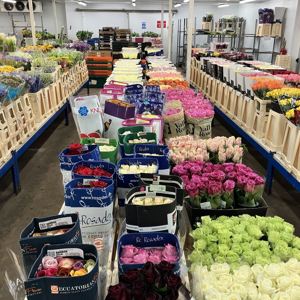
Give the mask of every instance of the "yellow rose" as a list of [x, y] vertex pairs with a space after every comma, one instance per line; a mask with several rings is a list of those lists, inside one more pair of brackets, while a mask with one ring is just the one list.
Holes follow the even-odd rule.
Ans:
[[294, 113], [294, 109], [290, 109], [290, 110], [286, 112], [286, 116], [289, 120], [290, 119], [294, 118], [295, 114]]

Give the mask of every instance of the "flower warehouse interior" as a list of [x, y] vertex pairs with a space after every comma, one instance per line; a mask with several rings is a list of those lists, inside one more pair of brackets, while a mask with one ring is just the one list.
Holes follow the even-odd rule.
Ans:
[[251, 300], [300, 300], [300, 137], [300, 2], [296, 0], [82, 0], [0, 0], [0, 235], [2, 239], [0, 250], [0, 300]]

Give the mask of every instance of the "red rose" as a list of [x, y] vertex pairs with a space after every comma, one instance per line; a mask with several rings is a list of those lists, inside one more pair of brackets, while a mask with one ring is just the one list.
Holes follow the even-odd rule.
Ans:
[[174, 289], [171, 289], [169, 293], [164, 297], [164, 300], [177, 300], [179, 296], [178, 290]]
[[174, 265], [169, 263], [170, 262], [162, 261], [161, 263], [157, 265], [157, 269], [162, 273], [167, 273], [172, 271], [174, 267]]
[[79, 144], [73, 143], [75, 144], [71, 144], [69, 145], [67, 154], [70, 155], [77, 155], [82, 153], [82, 146], [83, 145]]
[[108, 292], [108, 293], [105, 299], [108, 300], [131, 300], [131, 296], [129, 290], [122, 284], [116, 284], [118, 285], [111, 286], [109, 287]]
[[144, 299], [147, 300], [161, 300], [162, 298], [163, 297], [158, 294], [152, 291], [151, 293], [151, 291], [147, 293]]
[[142, 270], [143, 276], [144, 274], [145, 281], [149, 284], [154, 284], [156, 279], [159, 275], [159, 273], [156, 269], [153, 263], [149, 262], [147, 262]]
[[168, 288], [178, 290], [182, 284], [181, 278], [179, 276], [172, 274], [171, 274], [166, 277], [166, 283], [168, 287]]
[[124, 274], [120, 276], [120, 282], [128, 284], [126, 283], [132, 284], [140, 278], [141, 278], [141, 272], [138, 270], [129, 270]]
[[144, 296], [146, 288], [145, 282], [143, 280], [139, 280], [139, 281], [134, 282], [132, 286], [132, 297], [135, 299], [144, 299]]

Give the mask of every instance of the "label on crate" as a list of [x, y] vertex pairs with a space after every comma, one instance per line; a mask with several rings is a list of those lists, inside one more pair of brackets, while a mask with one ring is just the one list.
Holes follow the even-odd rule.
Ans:
[[84, 259], [84, 252], [82, 249], [76, 248], [62, 248], [64, 249], [59, 249], [49, 250], [47, 251], [47, 255], [53, 257], [82, 257], [80, 258]]
[[50, 229], [56, 227], [67, 225], [71, 225], [73, 224], [72, 219], [71, 217], [63, 217], [63, 218], [51, 220], [46, 221], [42, 222], [39, 222], [38, 225], [40, 230], [45, 230]]
[[[157, 226], [145, 227], [135, 226], [137, 225], [126, 224], [126, 229], [128, 230], [140, 232], [162, 232], [167, 231], [172, 234], [175, 234], [176, 229], [177, 217], [177, 210], [174, 210], [173, 212], [167, 215], [167, 224]], [[151, 240], [147, 241], [144, 240], [144, 242], [153, 242], [152, 238]], [[137, 243], [138, 242], [141, 242], [141, 240], [138, 240], [140, 238], [137, 238]]]
[[165, 192], [166, 190], [166, 186], [162, 185], [150, 185], [148, 188], [149, 192]]
[[109, 144], [110, 140], [106, 138], [96, 138], [95, 141], [96, 144]]
[[209, 202], [202, 202], [204, 203], [200, 203], [201, 210], [202, 209], [211, 209], [212, 207], [211, 208], [211, 203]]

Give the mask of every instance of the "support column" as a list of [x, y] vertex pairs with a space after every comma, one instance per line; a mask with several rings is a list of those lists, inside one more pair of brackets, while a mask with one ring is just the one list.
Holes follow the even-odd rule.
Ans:
[[161, 2], [161, 38], [163, 42], [163, 38], [164, 26], [163, 27], [164, 23], [163, 25], [164, 21], [164, 11], [163, 2]]
[[192, 43], [194, 24], [194, 17], [195, 19], [194, 12], [194, 0], [190, 0], [189, 3], [188, 25], [187, 32], [187, 50], [186, 57], [187, 55], [186, 64], [186, 80], [188, 81], [190, 80], [191, 66], [191, 59], [192, 47]]
[[173, 16], [172, 14], [173, 0], [169, 0], [169, 12], [168, 29], [168, 58], [171, 62], [172, 56], [172, 38], [173, 26], [172, 22]]
[[28, 0], [30, 16], [30, 20], [32, 35], [33, 44], [35, 47], [36, 43], [36, 32], [35, 21], [34, 17], [33, 4], [32, 0]]
[[58, 38], [59, 32], [58, 26], [57, 13], [56, 4], [56, 0], [52, 0], [53, 13], [55, 22], [55, 34], [56, 38]]

